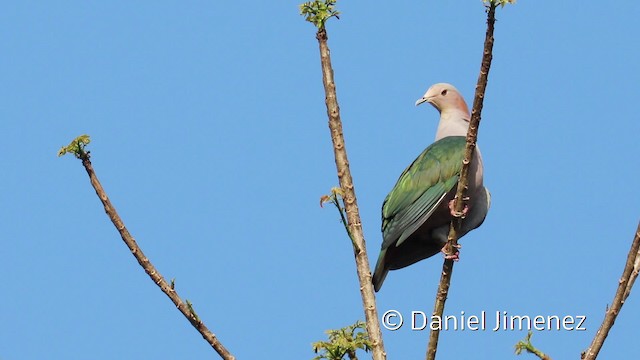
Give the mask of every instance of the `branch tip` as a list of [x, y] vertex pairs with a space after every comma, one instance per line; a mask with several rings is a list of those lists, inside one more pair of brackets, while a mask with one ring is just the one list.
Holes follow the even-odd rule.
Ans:
[[342, 360], [346, 354], [351, 359], [357, 359], [356, 354], [356, 350], [364, 350], [366, 353], [372, 350], [373, 345], [367, 333], [365, 323], [359, 320], [355, 324], [335, 330], [326, 330], [329, 341], [319, 341], [312, 344], [313, 351], [317, 354], [323, 352], [312, 360], [319, 360], [323, 359], [332, 360]]
[[76, 158], [81, 159], [85, 159], [89, 157], [89, 152], [85, 151], [85, 147], [90, 143], [90, 135], [84, 134], [77, 137], [73, 140], [66, 146], [61, 147], [61, 148], [58, 152], [58, 157], [64, 156], [68, 153], [73, 154]]
[[315, 0], [313, 1], [309, 1], [299, 5], [300, 15], [305, 16], [305, 20], [314, 24], [319, 31], [324, 30], [326, 21], [332, 17], [339, 19], [340, 12], [335, 9], [336, 0]]
[[530, 340], [532, 336], [532, 331], [529, 331], [525, 339], [518, 342], [515, 346], [515, 355], [521, 355], [523, 351], [530, 353], [535, 355], [542, 360], [553, 360], [549, 356], [545, 354], [541, 351], [534, 347]]
[[499, 5], [502, 7], [503, 7], [507, 4], [515, 4], [516, 2], [516, 0], [483, 0], [484, 3], [487, 4], [495, 6]]

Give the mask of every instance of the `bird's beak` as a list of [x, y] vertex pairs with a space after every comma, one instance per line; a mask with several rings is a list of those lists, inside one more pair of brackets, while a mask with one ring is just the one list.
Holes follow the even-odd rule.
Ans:
[[431, 99], [430, 98], [425, 96], [421, 98], [416, 101], [415, 106], [417, 106], [425, 102], [427, 102]]

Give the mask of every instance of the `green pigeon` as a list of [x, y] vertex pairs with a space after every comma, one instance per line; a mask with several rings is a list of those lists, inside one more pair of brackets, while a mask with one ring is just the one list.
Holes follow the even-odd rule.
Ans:
[[[441, 113], [435, 142], [425, 149], [401, 175], [394, 187], [384, 200], [382, 207], [382, 227], [383, 241], [372, 279], [375, 291], [379, 291], [389, 270], [400, 269], [432, 256], [440, 252], [446, 243], [453, 214], [453, 200], [462, 166], [470, 117], [468, 108], [462, 96], [454, 86], [444, 83], [439, 83], [430, 87], [423, 97], [416, 102], [416, 106], [428, 101]], [[468, 204], [464, 211], [464, 217], [461, 227], [460, 238], [482, 224], [490, 207], [490, 193], [483, 185], [483, 168], [480, 150], [476, 147], [470, 166], [469, 175]]]

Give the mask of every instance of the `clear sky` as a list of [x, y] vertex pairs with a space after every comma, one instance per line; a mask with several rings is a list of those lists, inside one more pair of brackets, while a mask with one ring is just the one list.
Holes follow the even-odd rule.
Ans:
[[[325, 109], [315, 29], [298, 14], [297, 1], [6, 1], [0, 14], [0, 149], [4, 171], [0, 172], [0, 203], [2, 295], [0, 299], [0, 359], [206, 359], [218, 356], [141, 270], [109, 222], [78, 160], [56, 157], [57, 150], [79, 134], [90, 134], [93, 165], [109, 196], [140, 245], [167, 279], [175, 278], [179, 294], [192, 301], [200, 317], [239, 359], [311, 359], [311, 343], [325, 338], [324, 330], [342, 327], [364, 318], [351, 247], [334, 208], [319, 208], [319, 198], [337, 183]], [[511, 315], [586, 316], [585, 331], [535, 331], [533, 342], [556, 359], [577, 359], [593, 337], [612, 298], [640, 215], [638, 116], [640, 6], [639, 2], [522, 1], [497, 11], [496, 42], [479, 137], [485, 163], [485, 183], [492, 193], [492, 207], [484, 225], [464, 238], [460, 262], [456, 264], [446, 314], [506, 311]], [[327, 24], [344, 129], [370, 258], [375, 263], [381, 242], [379, 206], [403, 169], [433, 140], [438, 118], [435, 108], [413, 105], [433, 82], [454, 83], [470, 104], [478, 74], [485, 28], [485, 14], [480, 0], [371, 2], [338, 1], [341, 18]], [[439, 256], [390, 274], [377, 298], [379, 310], [431, 312], [442, 262]], [[449, 331], [442, 334], [438, 353], [442, 359], [514, 359], [513, 346], [527, 331], [486, 331]], [[620, 359], [638, 348], [628, 336], [637, 333], [640, 297], [637, 289], [628, 299], [601, 354], [601, 359]], [[429, 332], [406, 328], [382, 333], [390, 359], [423, 359]]]

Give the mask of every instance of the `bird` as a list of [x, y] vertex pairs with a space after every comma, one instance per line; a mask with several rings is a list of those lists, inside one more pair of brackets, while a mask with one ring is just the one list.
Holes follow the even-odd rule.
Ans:
[[[461, 94], [452, 84], [438, 83], [430, 87], [427, 91], [415, 104], [429, 103], [439, 111], [440, 119], [434, 143], [427, 147], [401, 174], [394, 187], [386, 197], [382, 206], [382, 229], [383, 240], [372, 280], [375, 291], [379, 291], [389, 271], [403, 268], [439, 253], [447, 241], [450, 223], [454, 215], [452, 204], [456, 192], [466, 145], [466, 139], [470, 118], [469, 110]], [[477, 145], [469, 167], [469, 186], [466, 193], [469, 199], [459, 233], [459, 237], [480, 226], [484, 221], [490, 207], [491, 197], [489, 190], [483, 186], [483, 164], [480, 150]]]

